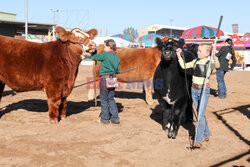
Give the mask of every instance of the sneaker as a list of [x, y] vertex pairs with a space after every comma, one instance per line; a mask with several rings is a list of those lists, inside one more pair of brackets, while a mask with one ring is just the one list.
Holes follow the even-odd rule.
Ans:
[[209, 141], [209, 137], [205, 138], [203, 138], [202, 142], [208, 142]]
[[195, 148], [199, 149], [203, 146], [198, 142], [196, 142], [193, 144], [193, 148]]
[[111, 123], [114, 124], [119, 124], [121, 122], [118, 120], [111, 120]]
[[97, 121], [100, 123], [108, 125], [109, 124], [109, 120], [98, 119]]

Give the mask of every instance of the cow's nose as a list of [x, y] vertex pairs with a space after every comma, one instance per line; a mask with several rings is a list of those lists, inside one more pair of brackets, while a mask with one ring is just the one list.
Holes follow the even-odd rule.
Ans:
[[166, 54], [169, 55], [171, 54], [171, 51], [166, 51]]

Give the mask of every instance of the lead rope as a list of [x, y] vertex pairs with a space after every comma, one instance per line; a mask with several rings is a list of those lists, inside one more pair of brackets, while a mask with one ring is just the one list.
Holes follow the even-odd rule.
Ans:
[[[186, 87], [188, 94], [189, 99], [192, 101], [191, 94], [190, 96], [189, 90], [187, 78], [186, 67], [186, 62], [185, 57], [183, 52], [182, 51], [181, 55], [184, 61], [184, 65], [185, 69], [184, 68], [185, 73], [184, 71], [185, 75], [185, 79]], [[196, 110], [194, 105], [193, 104], [192, 102], [192, 111], [195, 117], [196, 121], [198, 121], [197, 118], [197, 116], [195, 112]]]
[[[190, 95], [188, 85], [187, 79], [186, 66], [186, 62], [185, 57], [183, 51], [181, 55], [182, 56], [184, 61], [184, 65], [185, 69], [184, 68], [185, 74], [185, 79], [186, 87], [188, 94], [189, 99], [192, 101], [191, 96]], [[196, 112], [195, 114], [195, 110], [197, 112], [193, 103], [193, 101], [192, 104], [192, 111], [194, 115], [197, 122], [198, 122]], [[191, 150], [192, 152], [192, 134], [191, 136], [189, 132], [189, 141], [190, 147], [189, 147]]]
[[94, 76], [94, 90], [95, 104], [95, 108], [97, 106], [97, 102], [96, 93], [96, 76], [97, 66], [96, 68], [97, 64], [97, 61], [95, 61], [95, 65]]

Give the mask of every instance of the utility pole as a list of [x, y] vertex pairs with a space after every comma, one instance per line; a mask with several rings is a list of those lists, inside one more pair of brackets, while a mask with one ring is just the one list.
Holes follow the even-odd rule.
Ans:
[[170, 26], [171, 24], [170, 33], [170, 37], [172, 37], [172, 22], [175, 20], [171, 18], [170, 19]]
[[50, 9], [53, 14], [54, 14], [53, 17], [53, 25], [54, 23], [52, 32], [53, 34], [53, 41], [57, 40], [56, 39], [55, 34], [55, 25], [56, 27], [55, 18], [55, 13], [59, 11], [58, 9]]
[[25, 38], [27, 41], [28, 37], [28, 0], [25, 0]]

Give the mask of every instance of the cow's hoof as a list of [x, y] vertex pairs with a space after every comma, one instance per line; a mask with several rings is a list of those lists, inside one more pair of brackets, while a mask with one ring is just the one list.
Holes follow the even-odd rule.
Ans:
[[166, 133], [168, 130], [168, 128], [167, 127], [163, 127], [163, 129]]
[[173, 138], [174, 134], [173, 135], [173, 131], [169, 130], [168, 133], [168, 138], [171, 138], [169, 139]]
[[170, 131], [171, 124], [169, 123], [165, 124], [167, 125], [163, 125], [163, 130], [166, 131]]
[[168, 138], [172, 138], [172, 133], [171, 130], [168, 134]]
[[61, 120], [67, 119], [66, 118], [66, 116], [64, 115], [59, 117], [61, 118]]
[[88, 99], [88, 102], [94, 102], [95, 99]]
[[172, 133], [172, 139], [175, 139], [177, 135], [177, 133], [178, 132], [174, 131]]
[[50, 122], [51, 124], [55, 124], [59, 122], [56, 120], [50, 120]]
[[147, 101], [148, 106], [149, 105], [153, 105], [154, 104], [153, 101]]

